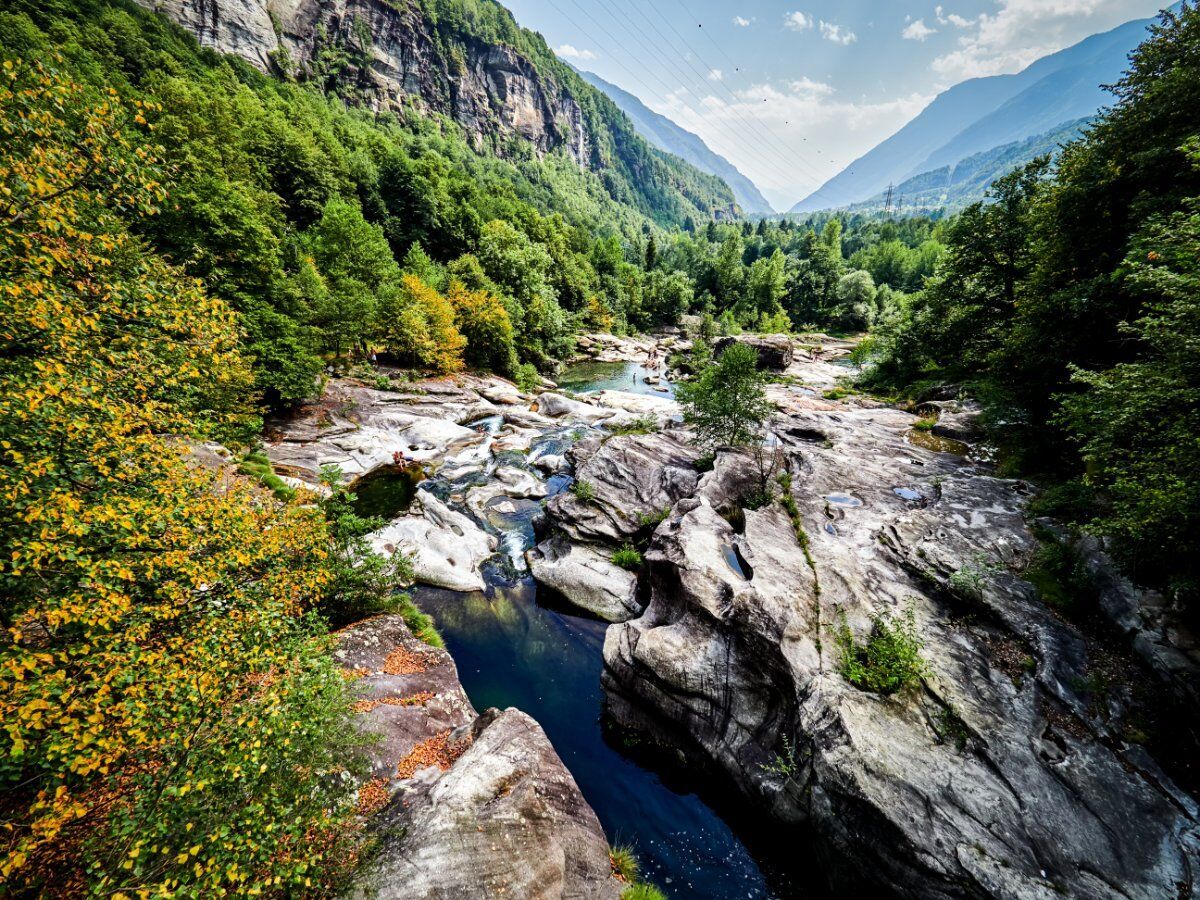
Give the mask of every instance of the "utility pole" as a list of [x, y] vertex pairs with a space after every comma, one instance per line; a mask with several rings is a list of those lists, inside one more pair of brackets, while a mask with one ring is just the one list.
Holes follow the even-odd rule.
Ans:
[[894, 184], [889, 184], [885, 201], [885, 210], [884, 208], [885, 215], [891, 215], [894, 193]]

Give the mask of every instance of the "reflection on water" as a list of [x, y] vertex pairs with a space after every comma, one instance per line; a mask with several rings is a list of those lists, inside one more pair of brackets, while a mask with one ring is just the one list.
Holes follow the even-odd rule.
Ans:
[[[567, 366], [555, 380], [560, 389], [580, 394], [597, 393], [604, 390], [617, 390], [646, 395], [670, 398], [674, 398], [674, 386], [665, 379], [665, 367], [649, 369], [632, 362], [605, 362], [587, 361]], [[658, 383], [646, 383], [646, 377], [656, 379]]]
[[388, 520], [394, 519], [408, 510], [415, 496], [418, 484], [423, 480], [424, 474], [418, 465], [404, 466], [384, 466], [355, 481], [349, 490], [356, 496], [352, 506], [357, 514], [364, 517], [378, 517]]
[[948, 453], [963, 456], [969, 455], [970, 447], [966, 443], [937, 435], [929, 431], [914, 428], [908, 432], [908, 441], [914, 445], [930, 451]]
[[[631, 759], [621, 737], [602, 727], [601, 652], [606, 624], [538, 606], [534, 583], [525, 581], [483, 593], [462, 594], [422, 587], [413, 592], [419, 607], [434, 616], [458, 667], [466, 691], [477, 708], [516, 706], [539, 721], [600, 820], [611, 843], [633, 845], [647, 877], [672, 897], [713, 898], [813, 897], [774, 873], [778, 851], [766, 852], [758, 862], [722, 817], [697, 795], [696, 775], [665, 766], [656, 758], [651, 769]], [[799, 871], [796, 846], [789, 847], [786, 860], [792, 872]], [[753, 833], [755, 823], [740, 827], [740, 834]], [[810, 870], [805, 880], [815, 882], [821, 879]]]

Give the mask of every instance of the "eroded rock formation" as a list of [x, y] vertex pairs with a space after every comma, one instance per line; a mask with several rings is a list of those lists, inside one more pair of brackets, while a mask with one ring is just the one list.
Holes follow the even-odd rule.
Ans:
[[399, 616], [379, 616], [340, 632], [335, 655], [362, 690], [358, 708], [362, 727], [380, 739], [370, 750], [372, 774], [361, 790], [361, 805], [380, 841], [375, 855], [357, 876], [350, 896], [409, 900], [494, 897], [565, 898], [617, 898], [621, 886], [612, 878], [607, 841], [596, 817], [538, 724], [516, 709], [475, 712], [464, 693], [451, 657], [416, 640]]

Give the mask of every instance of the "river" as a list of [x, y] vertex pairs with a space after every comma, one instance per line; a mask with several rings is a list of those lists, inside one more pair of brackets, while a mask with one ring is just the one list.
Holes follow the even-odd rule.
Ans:
[[[418, 605], [433, 616], [456, 662], [463, 685], [476, 709], [516, 707], [533, 716], [542, 726], [603, 825], [611, 844], [631, 846], [641, 862], [643, 875], [672, 897], [703, 898], [813, 897], [814, 892], [799, 889], [784, 870], [797, 871], [797, 847], [779, 846], [778, 830], [749, 821], [741, 805], [701, 782], [680, 764], [606, 723], [600, 680], [605, 623], [540, 603], [537, 586], [523, 571], [522, 555], [534, 542], [531, 522], [541, 505], [517, 500], [507, 519], [489, 515], [480, 523], [500, 537], [501, 556], [486, 568], [487, 593], [460, 594], [422, 586], [413, 593]], [[669, 395], [644, 381], [647, 372], [634, 364], [593, 364], [563, 373], [559, 386], [580, 393], [614, 389]], [[451, 466], [421, 485], [467, 511], [456, 499], [462, 486]], [[557, 453], [571, 440], [570, 431], [547, 435]], [[556, 478], [547, 483], [552, 492], [565, 488], [568, 479]], [[515, 464], [514, 454], [505, 453], [504, 465]], [[535, 444], [526, 458], [545, 451]]]

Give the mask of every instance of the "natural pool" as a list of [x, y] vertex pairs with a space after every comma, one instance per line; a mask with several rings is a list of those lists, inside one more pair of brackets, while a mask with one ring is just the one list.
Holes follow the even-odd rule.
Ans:
[[357, 514], [364, 517], [377, 517], [390, 520], [406, 512], [412, 504], [418, 486], [425, 476], [419, 465], [397, 466], [383, 467], [355, 481], [350, 488], [355, 498], [352, 505]]
[[[736, 804], [710, 791], [694, 776], [634, 743], [627, 746], [628, 736], [605, 726], [600, 678], [605, 624], [539, 605], [536, 584], [527, 580], [491, 588], [488, 593], [459, 594], [432, 588], [418, 588], [414, 595], [419, 607], [433, 615], [456, 662], [463, 685], [476, 708], [517, 706], [539, 722], [597, 814], [611, 843], [633, 846], [645, 875], [671, 897], [712, 898], [814, 897], [815, 893], [799, 890], [783, 873], [781, 861], [793, 872], [801, 871], [796, 847], [773, 847], [755, 831], [755, 823], [734, 820], [737, 830], [709, 804], [734, 810]], [[743, 838], [753, 841], [753, 852]]]
[[[580, 394], [595, 393], [605, 390], [616, 390], [639, 394], [670, 398], [674, 398], [674, 386], [665, 379], [665, 365], [655, 369], [631, 362], [608, 362], [586, 361], [567, 366], [554, 380], [561, 390]], [[646, 382], [646, 376], [660, 379], [659, 383], [651, 384]]]

